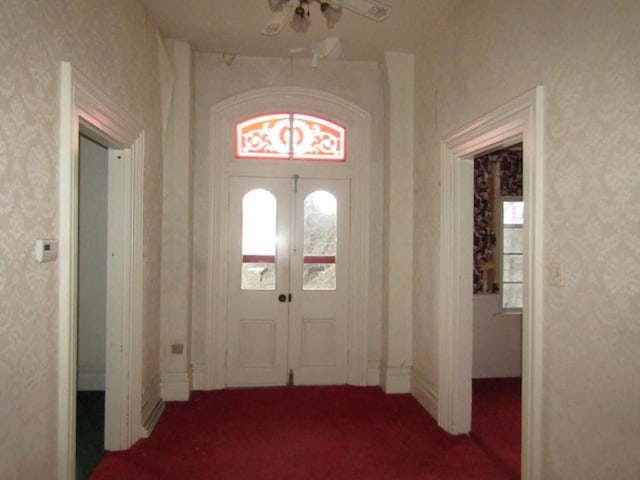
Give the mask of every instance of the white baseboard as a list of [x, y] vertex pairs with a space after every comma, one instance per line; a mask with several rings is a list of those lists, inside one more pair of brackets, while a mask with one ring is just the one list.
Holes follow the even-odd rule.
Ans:
[[380, 368], [377, 362], [370, 362], [368, 366], [367, 371], [366, 386], [379, 386], [381, 382], [380, 381]]
[[438, 395], [435, 386], [424, 377], [421, 372], [415, 369], [412, 369], [411, 376], [411, 393], [416, 399], [434, 419], [438, 420]]
[[148, 438], [151, 434], [157, 423], [165, 408], [165, 403], [160, 397], [153, 408], [149, 413], [143, 421], [142, 430], [142, 438]]
[[[379, 386], [381, 383], [380, 378], [381, 372], [380, 367], [377, 362], [370, 362], [367, 368], [366, 379], [366, 386]], [[205, 380], [204, 365], [193, 365], [192, 375], [193, 377], [193, 390], [206, 390]]]
[[78, 374], [77, 385], [77, 389], [81, 391], [104, 391], [106, 387], [105, 376], [105, 371], [79, 371]]
[[205, 379], [205, 366], [202, 364], [193, 364], [192, 368], [193, 390], [206, 390]]
[[384, 362], [381, 362], [380, 367], [381, 372], [380, 377], [380, 383], [386, 394], [399, 394], [410, 393], [411, 387], [411, 367], [400, 366], [396, 367], [386, 365]]
[[185, 401], [189, 400], [191, 391], [189, 375], [186, 372], [182, 373], [161, 373], [160, 391], [162, 399], [166, 402], [169, 401]]

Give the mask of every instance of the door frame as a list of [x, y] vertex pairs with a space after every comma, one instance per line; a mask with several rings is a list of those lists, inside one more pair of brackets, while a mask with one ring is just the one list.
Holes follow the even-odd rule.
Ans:
[[499, 147], [512, 145], [518, 141], [523, 142], [523, 199], [525, 203], [524, 235], [525, 239], [523, 331], [522, 386], [522, 480], [540, 478], [542, 463], [542, 434], [541, 430], [543, 331], [543, 200], [544, 196], [543, 183], [543, 116], [544, 96], [543, 87], [539, 86], [443, 139], [441, 146], [441, 225], [440, 244], [441, 258], [439, 304], [439, 377], [438, 424], [452, 434], [468, 433], [471, 427], [472, 329], [472, 229], [473, 157]]
[[62, 480], [75, 480], [76, 425], [77, 350], [78, 174], [79, 160], [78, 155], [80, 130], [110, 149], [124, 150], [128, 158], [116, 164], [113, 174], [120, 180], [109, 186], [109, 196], [119, 196], [122, 225], [122, 240], [117, 247], [123, 254], [113, 263], [113, 281], [122, 287], [107, 294], [119, 307], [109, 320], [112, 324], [107, 333], [107, 391], [116, 392], [116, 397], [105, 406], [110, 435], [109, 441], [114, 449], [126, 449], [140, 438], [142, 433], [141, 421], [142, 257], [144, 132], [141, 124], [124, 109], [112, 101], [86, 77], [68, 62], [62, 62], [60, 70], [59, 218], [58, 374], [57, 455], [57, 479]]
[[[294, 87], [272, 87], [253, 90], [227, 99], [210, 108], [209, 140], [210, 149], [209, 170], [209, 237], [207, 271], [207, 305], [204, 378], [204, 389], [225, 389], [226, 326], [227, 310], [226, 301], [227, 257], [227, 204], [228, 179], [232, 176], [292, 176], [296, 174], [308, 178], [347, 178], [351, 180], [351, 226], [350, 253], [349, 348], [348, 384], [367, 385], [377, 381], [369, 370], [368, 359], [367, 311], [369, 303], [368, 295], [370, 227], [369, 215], [371, 122], [370, 114], [353, 103], [331, 94], [308, 88]], [[234, 128], [237, 122], [260, 113], [295, 111], [318, 115], [347, 127], [347, 162], [333, 165], [329, 174], [324, 164], [317, 162], [255, 161], [234, 161]]]

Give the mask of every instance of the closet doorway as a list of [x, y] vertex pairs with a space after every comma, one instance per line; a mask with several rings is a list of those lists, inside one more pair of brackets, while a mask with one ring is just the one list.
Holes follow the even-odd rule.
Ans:
[[61, 91], [59, 188], [60, 202], [59, 229], [59, 260], [58, 387], [59, 392], [57, 436], [58, 456], [57, 478], [71, 480], [76, 479], [76, 399], [78, 379], [78, 302], [79, 280], [78, 275], [79, 253], [79, 146], [81, 134], [108, 148], [108, 199], [106, 307], [105, 384], [105, 448], [111, 450], [126, 449], [141, 437], [141, 340], [142, 318], [142, 214], [144, 135], [138, 122], [116, 105], [68, 62], [62, 62], [60, 80]]
[[108, 210], [108, 149], [102, 145], [81, 134], [79, 140], [78, 234], [77, 376], [76, 415], [76, 479], [86, 479], [100, 460], [105, 450], [105, 423], [107, 288]]

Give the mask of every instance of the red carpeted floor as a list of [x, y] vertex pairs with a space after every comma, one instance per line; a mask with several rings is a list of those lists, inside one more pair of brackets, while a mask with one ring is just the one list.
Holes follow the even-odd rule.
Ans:
[[521, 378], [500, 378], [498, 379], [473, 379], [472, 429], [471, 438], [509, 474], [511, 479], [520, 479], [521, 449]]
[[506, 480], [512, 478], [496, 460], [468, 436], [457, 437], [446, 434], [410, 395], [386, 395], [377, 387], [353, 387], [339, 386], [228, 390], [194, 393], [190, 402], [170, 402], [151, 437], [139, 442], [127, 451], [107, 454], [90, 478], [94, 480], [134, 479], [141, 480], [312, 479], [338, 479]]

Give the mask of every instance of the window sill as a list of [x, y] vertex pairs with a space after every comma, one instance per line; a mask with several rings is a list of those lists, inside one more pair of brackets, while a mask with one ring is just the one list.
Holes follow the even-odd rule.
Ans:
[[495, 317], [502, 316], [522, 316], [522, 310], [501, 310], [503, 311], [496, 312], [492, 315]]

